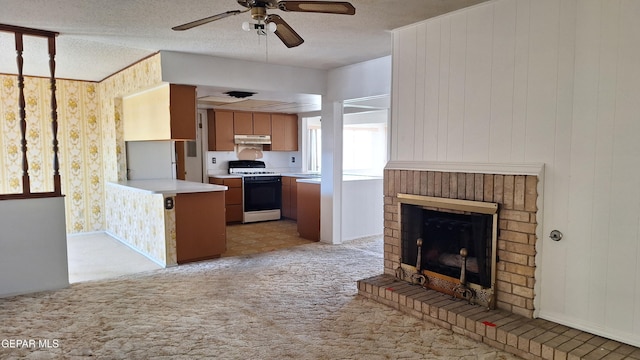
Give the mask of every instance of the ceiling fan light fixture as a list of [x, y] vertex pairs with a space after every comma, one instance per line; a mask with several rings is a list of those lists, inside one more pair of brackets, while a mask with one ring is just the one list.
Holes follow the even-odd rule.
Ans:
[[259, 34], [264, 35], [266, 35], [266, 32], [274, 33], [277, 29], [277, 25], [274, 23], [257, 23], [243, 22], [242, 25], [242, 29], [245, 31], [257, 30]]

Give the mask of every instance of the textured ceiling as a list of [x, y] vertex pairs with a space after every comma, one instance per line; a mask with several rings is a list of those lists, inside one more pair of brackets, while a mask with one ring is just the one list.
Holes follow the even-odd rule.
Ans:
[[[57, 73], [58, 78], [99, 81], [147, 56], [160, 50], [167, 50], [322, 69], [329, 69], [388, 55], [391, 51], [391, 30], [486, 0], [350, 0], [357, 10], [354, 16], [286, 12], [269, 10], [285, 19], [306, 41], [300, 47], [288, 49], [273, 35], [266, 38], [241, 29], [242, 22], [250, 20], [250, 15], [245, 13], [223, 19], [183, 32], [172, 31], [171, 27], [230, 10], [244, 9], [234, 0], [55, 0], [1, 0], [0, 23], [60, 32], [57, 42]], [[25, 75], [48, 76], [47, 54], [44, 39], [30, 38], [25, 43]], [[0, 32], [0, 73], [16, 73], [14, 41], [10, 34]]]

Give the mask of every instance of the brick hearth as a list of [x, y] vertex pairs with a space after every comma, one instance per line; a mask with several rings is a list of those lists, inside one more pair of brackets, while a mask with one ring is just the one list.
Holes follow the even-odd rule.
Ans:
[[389, 275], [381, 275], [358, 281], [358, 291], [360, 295], [421, 319], [431, 322], [478, 341], [527, 359], [566, 360], [589, 359], [640, 359], [640, 348], [635, 347], [541, 319], [532, 319], [511, 313], [505, 310], [489, 310], [477, 305], [470, 305], [464, 300], [454, 300], [451, 296], [398, 280]]

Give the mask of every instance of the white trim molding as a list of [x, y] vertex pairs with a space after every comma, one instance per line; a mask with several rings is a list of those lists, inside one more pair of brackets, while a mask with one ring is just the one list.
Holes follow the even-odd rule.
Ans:
[[485, 163], [463, 162], [420, 161], [389, 161], [385, 167], [385, 170], [416, 170], [431, 171], [456, 172], [493, 174], [514, 175], [533, 175], [541, 177], [543, 173], [544, 163]]

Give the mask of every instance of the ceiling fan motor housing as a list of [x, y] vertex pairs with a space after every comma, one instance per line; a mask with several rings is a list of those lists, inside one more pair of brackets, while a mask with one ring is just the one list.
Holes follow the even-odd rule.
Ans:
[[251, 15], [252, 19], [259, 21], [264, 21], [267, 16], [266, 9], [273, 9], [277, 8], [277, 0], [237, 0], [239, 4], [250, 9], [251, 11]]
[[251, 9], [251, 15], [252, 19], [259, 21], [264, 21], [267, 15], [266, 9], [263, 7], [254, 7], [252, 8]]
[[278, 0], [237, 0], [238, 3], [242, 6], [249, 8], [253, 8], [255, 7], [269, 9], [276, 9], [278, 6]]

